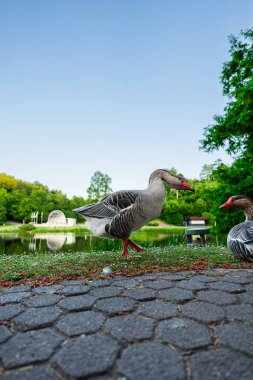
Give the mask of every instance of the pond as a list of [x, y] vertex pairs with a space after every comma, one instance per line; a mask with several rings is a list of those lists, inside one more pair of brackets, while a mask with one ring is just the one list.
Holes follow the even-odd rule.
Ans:
[[[20, 235], [16, 233], [0, 234], [0, 254], [10, 255], [17, 254], [26, 254], [35, 252], [46, 253], [58, 251], [65, 252], [78, 252], [83, 251], [87, 252], [98, 251], [117, 251], [122, 249], [122, 245], [120, 240], [115, 240], [98, 238], [89, 233], [81, 234], [67, 232], [61, 233], [51, 233], [37, 233], [34, 235]], [[156, 247], [160, 247], [172, 245], [186, 244], [186, 241], [184, 237], [184, 231], [180, 228], [178, 232], [172, 232], [156, 229], [146, 230], [140, 230], [132, 235], [132, 239], [138, 244], [143, 246], [145, 248]], [[218, 244], [218, 242], [213, 241], [213, 243]]]

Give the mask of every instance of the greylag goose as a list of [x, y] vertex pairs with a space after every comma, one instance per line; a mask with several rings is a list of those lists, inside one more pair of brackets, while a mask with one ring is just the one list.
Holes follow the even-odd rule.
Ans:
[[239, 224], [234, 226], [230, 231], [227, 238], [227, 244], [230, 251], [236, 256], [249, 261], [253, 261], [253, 201], [246, 196], [242, 195], [237, 195], [229, 198], [227, 202], [226, 202], [220, 206], [221, 209], [228, 208], [232, 208], [243, 211], [247, 220]]
[[95, 235], [100, 237], [115, 238], [121, 239], [123, 244], [123, 250], [122, 254], [125, 258], [132, 256], [128, 252], [128, 245], [137, 252], [143, 251], [143, 248], [139, 246], [129, 239], [131, 232], [140, 228], [152, 220], [160, 216], [166, 194], [166, 190], [163, 183], [167, 183], [172, 188], [179, 190], [187, 190], [194, 191], [185, 178], [170, 173], [164, 169], [158, 169], [150, 175], [148, 188], [144, 190], [139, 190], [117, 191], [103, 198], [98, 202], [72, 210], [84, 216], [87, 226]]

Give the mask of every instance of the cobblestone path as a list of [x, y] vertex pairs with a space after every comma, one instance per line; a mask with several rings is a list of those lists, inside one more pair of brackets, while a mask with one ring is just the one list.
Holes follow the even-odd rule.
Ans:
[[197, 272], [166, 273], [98, 280], [85, 284], [80, 281], [66, 281], [59, 284], [39, 287], [18, 286], [0, 289], [0, 378], [4, 380], [52, 380], [61, 379], [132, 380], [253, 380], [253, 270], [219, 270]]

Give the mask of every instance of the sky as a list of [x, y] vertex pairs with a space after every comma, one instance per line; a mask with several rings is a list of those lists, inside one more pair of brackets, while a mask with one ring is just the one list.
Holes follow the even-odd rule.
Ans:
[[203, 165], [212, 163], [219, 158], [229, 165], [233, 160], [222, 151], [208, 153], [198, 150], [204, 129], [212, 123], [214, 114], [222, 114], [228, 99], [223, 94], [220, 79], [223, 63], [229, 59], [229, 34], [239, 35], [240, 31], [253, 26], [253, 0], [0, 0], [0, 172], [4, 173], [29, 182], [39, 181], [50, 189], [57, 189], [70, 196], [85, 196], [92, 174], [98, 170], [112, 178], [112, 190], [146, 188], [151, 172], [159, 168], [175, 168], [188, 179], [199, 178]]

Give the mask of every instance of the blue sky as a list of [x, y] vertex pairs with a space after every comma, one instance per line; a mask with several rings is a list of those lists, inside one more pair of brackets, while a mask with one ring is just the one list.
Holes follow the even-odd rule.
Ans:
[[112, 190], [145, 188], [150, 174], [154, 169], [175, 167], [188, 178], [198, 178], [204, 164], [209, 164], [221, 157], [227, 164], [232, 160], [221, 151], [210, 154], [199, 151], [199, 141], [203, 136], [203, 129], [212, 122], [213, 114], [221, 114], [227, 100], [222, 94], [222, 87], [219, 79], [223, 64], [228, 58], [228, 34], [238, 35], [239, 31], [253, 26], [253, 1], [246, 0], [90, 0], [0, 0], [0, 44], [1, 48], [0, 71], [0, 139], [0, 171], [31, 182], [37, 180], [52, 189], [60, 189], [69, 196], [76, 195], [86, 196], [86, 191], [93, 173], [98, 169], [112, 177]]

